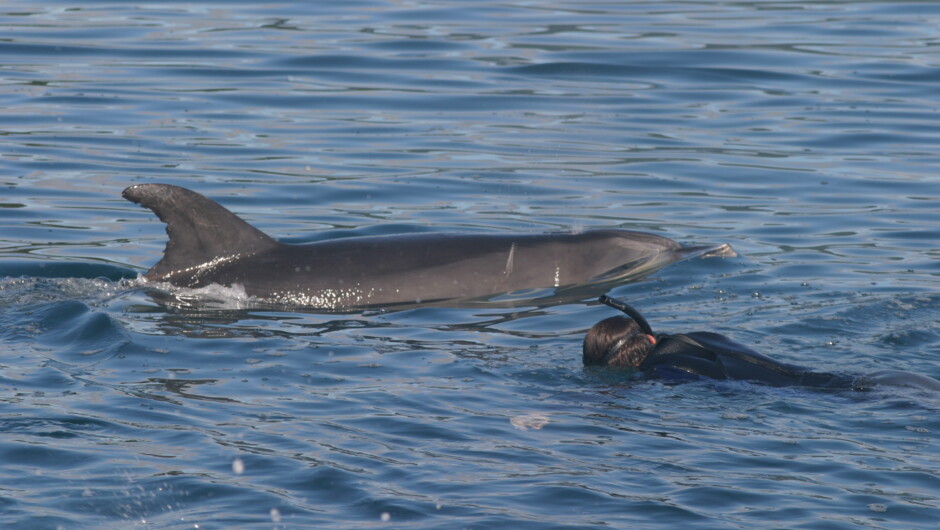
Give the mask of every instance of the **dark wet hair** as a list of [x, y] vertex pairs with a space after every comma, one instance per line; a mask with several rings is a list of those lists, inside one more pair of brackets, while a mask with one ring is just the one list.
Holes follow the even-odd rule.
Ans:
[[632, 319], [621, 316], [614, 316], [601, 321], [594, 325], [585, 336], [582, 349], [584, 365], [598, 365], [616, 368], [627, 368], [639, 366], [648, 355], [653, 346], [648, 337], [646, 331]]

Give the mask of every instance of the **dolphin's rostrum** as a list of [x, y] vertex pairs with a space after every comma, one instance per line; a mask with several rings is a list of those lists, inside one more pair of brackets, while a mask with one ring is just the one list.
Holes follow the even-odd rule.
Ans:
[[342, 238], [301, 245], [279, 243], [217, 203], [191, 190], [166, 184], [142, 184], [125, 188], [123, 197], [152, 210], [167, 226], [168, 241], [163, 258], [144, 275], [149, 282], [167, 282], [177, 287], [199, 288], [213, 284], [242, 287], [246, 293], [263, 301], [330, 309], [344, 309], [476, 298], [525, 289], [562, 287], [594, 282], [603, 282], [641, 275], [691, 255], [727, 247], [682, 247], [670, 239], [647, 233], [613, 229], [593, 230], [575, 234], [456, 234], [436, 233]]

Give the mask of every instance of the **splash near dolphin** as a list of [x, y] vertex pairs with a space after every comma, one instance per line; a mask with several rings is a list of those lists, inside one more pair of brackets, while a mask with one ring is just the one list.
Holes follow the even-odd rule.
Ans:
[[571, 234], [511, 234], [485, 235], [436, 233], [342, 238], [301, 245], [279, 243], [217, 203], [191, 190], [167, 184], [142, 184], [125, 188], [123, 197], [153, 211], [165, 224], [169, 239], [162, 259], [143, 276], [148, 282], [166, 282], [176, 287], [202, 288], [213, 284], [242, 287], [247, 295], [266, 302], [336, 310], [480, 298], [519, 290], [563, 287], [620, 280], [645, 274], [681, 259], [710, 252], [725, 255], [731, 251], [727, 245], [708, 247], [684, 247], [667, 238], [642, 232], [610, 229]]

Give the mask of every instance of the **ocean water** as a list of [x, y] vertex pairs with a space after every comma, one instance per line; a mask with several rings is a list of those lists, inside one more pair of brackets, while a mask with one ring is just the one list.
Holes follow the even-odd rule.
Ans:
[[0, 524], [5, 528], [756, 528], [936, 528], [940, 521], [940, 395], [896, 386], [851, 393], [768, 387], [743, 382], [666, 385], [581, 367], [579, 342], [591, 324], [614, 313], [588, 298], [510, 307], [421, 307], [345, 314], [211, 304], [170, 305], [134, 280], [160, 258], [167, 236], [154, 214], [120, 198], [122, 188], [142, 181], [178, 184], [211, 196], [271, 235], [293, 244], [354, 235], [444, 231], [511, 233], [618, 227], [652, 232], [688, 244], [730, 243], [739, 256], [683, 261], [609, 291], [639, 307], [659, 331], [716, 330], [784, 361], [839, 371], [907, 370], [940, 378], [940, 90], [940, 4], [932, 2], [553, 2], [421, 1], [80, 3], [38, 0], [0, 5]]

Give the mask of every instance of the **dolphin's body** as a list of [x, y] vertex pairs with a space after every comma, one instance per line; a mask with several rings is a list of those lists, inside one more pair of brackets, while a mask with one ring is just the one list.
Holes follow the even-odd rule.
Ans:
[[215, 202], [188, 189], [162, 184], [143, 184], [125, 188], [123, 197], [152, 210], [167, 226], [169, 240], [162, 259], [144, 275], [149, 282], [167, 282], [177, 287], [199, 288], [214, 284], [243, 287], [246, 294], [268, 302], [332, 309], [355, 308], [473, 298], [526, 289], [560, 287], [637, 276], [714, 247], [682, 247], [670, 239], [646, 233], [621, 230], [597, 230], [574, 234], [483, 235], [438, 233], [345, 238], [294, 246], [276, 241]]

